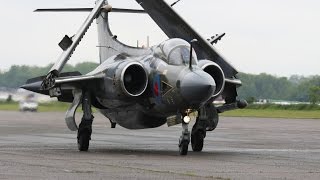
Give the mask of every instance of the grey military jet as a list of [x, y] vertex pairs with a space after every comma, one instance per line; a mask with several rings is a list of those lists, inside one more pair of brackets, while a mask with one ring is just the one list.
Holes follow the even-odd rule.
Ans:
[[[79, 151], [87, 151], [91, 140], [93, 117], [91, 108], [95, 106], [111, 123], [111, 127], [115, 128], [117, 124], [128, 129], [135, 129], [156, 128], [166, 123], [170, 126], [182, 124], [182, 134], [179, 140], [179, 151], [181, 155], [187, 155], [190, 139], [193, 151], [202, 151], [206, 133], [215, 129], [218, 123], [218, 113], [238, 108], [243, 108], [247, 105], [245, 101], [237, 99], [237, 88], [241, 85], [241, 81], [236, 77], [237, 71], [215, 51], [212, 45], [222, 38], [224, 34], [207, 39], [203, 38], [175, 12], [173, 8], [163, 0], [136, 0], [144, 10], [112, 8], [106, 0], [97, 0], [94, 8], [43, 9], [39, 9], [35, 11], [56, 12], [64, 11], [77, 12], [90, 12], [88, 17], [75, 35], [71, 37], [66, 35], [59, 44], [63, 51], [61, 55], [46, 76], [38, 77], [28, 80], [22, 88], [35, 92], [55, 97], [61, 102], [70, 102], [71, 106], [67, 111], [65, 119], [68, 128], [73, 131], [77, 131], [77, 142]], [[108, 21], [108, 15], [113, 12], [132, 13], [145, 13], [151, 17], [169, 38], [158, 45], [147, 48], [131, 47], [118, 41], [116, 36], [111, 33]], [[100, 65], [90, 73], [82, 75], [78, 72], [71, 72], [61, 73], [64, 66], [94, 20], [97, 22], [98, 30]], [[84, 115], [78, 127], [75, 120], [75, 111], [81, 103]], [[191, 113], [197, 113], [196, 121], [190, 134], [188, 128]], [[217, 106], [212, 103], [218, 98], [224, 100], [224, 104]]]

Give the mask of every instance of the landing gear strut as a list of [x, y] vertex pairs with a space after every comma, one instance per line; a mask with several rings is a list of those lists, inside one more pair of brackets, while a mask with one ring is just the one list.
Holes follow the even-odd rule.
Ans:
[[217, 111], [213, 104], [209, 103], [200, 108], [198, 112], [198, 117], [196, 118], [196, 122], [193, 127], [192, 129], [191, 138], [191, 143], [193, 151], [198, 152], [202, 151], [204, 142], [204, 138], [206, 137], [206, 132], [209, 131], [213, 131], [217, 126], [219, 120]]
[[203, 147], [204, 139], [206, 135], [205, 123], [207, 123], [201, 119], [198, 117], [197, 116], [196, 122], [193, 127], [192, 129], [191, 138], [191, 142], [192, 148], [194, 152], [198, 152], [202, 151]]
[[91, 140], [92, 128], [92, 124], [94, 117], [92, 114], [91, 105], [91, 100], [90, 93], [87, 91], [86, 90], [83, 94], [82, 103], [83, 116], [81, 122], [79, 126], [77, 138], [78, 147], [79, 151], [87, 151], [89, 147], [89, 141]]
[[182, 120], [182, 127], [183, 129], [181, 137], [180, 135], [179, 144], [179, 151], [180, 155], [187, 155], [188, 151], [188, 147], [190, 142], [190, 131], [189, 133], [188, 128], [189, 122], [184, 122], [186, 121]]

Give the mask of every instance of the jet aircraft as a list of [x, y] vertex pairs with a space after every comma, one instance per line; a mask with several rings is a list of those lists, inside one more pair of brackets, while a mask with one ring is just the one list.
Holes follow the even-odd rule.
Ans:
[[[207, 131], [212, 131], [218, 126], [219, 114], [227, 110], [246, 107], [246, 102], [237, 98], [237, 89], [242, 83], [237, 77], [237, 70], [220, 55], [213, 47], [225, 34], [218, 35], [207, 39], [202, 38], [169, 4], [162, 0], [135, 0], [144, 10], [114, 8], [105, 0], [97, 0], [94, 8], [77, 8], [41, 9], [35, 10], [41, 12], [89, 12], [88, 17], [74, 36], [70, 37], [66, 35], [59, 44], [63, 51], [61, 55], [47, 75], [30, 79], [21, 87], [34, 92], [56, 97], [59, 101], [72, 103], [67, 111], [65, 119], [68, 128], [73, 131], [77, 131], [77, 142], [79, 151], [87, 151], [91, 139], [93, 118], [92, 111], [92, 106], [98, 109], [111, 123], [111, 128], [115, 128], [117, 124], [128, 129], [135, 129], [156, 128], [166, 123], [170, 126], [182, 124], [182, 133], [179, 139], [178, 147], [181, 155], [187, 155], [190, 140], [193, 151], [202, 151]], [[111, 33], [108, 15], [113, 12], [128, 13], [143, 13], [149, 15], [168, 37], [168, 40], [149, 48], [132, 47], [119, 42], [116, 36]], [[87, 74], [83, 75], [78, 72], [61, 72], [64, 66], [94, 20], [96, 20], [98, 31], [100, 65], [95, 69]], [[83, 116], [78, 126], [75, 120], [75, 111], [82, 104]], [[197, 113], [196, 121], [190, 133], [188, 126], [191, 120], [190, 113]], [[225, 103], [219, 106], [212, 103], [217, 99], [223, 99]]]

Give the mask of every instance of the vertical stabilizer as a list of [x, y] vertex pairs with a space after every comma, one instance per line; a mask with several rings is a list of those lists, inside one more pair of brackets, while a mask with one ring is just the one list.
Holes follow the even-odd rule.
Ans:
[[[124, 53], [128, 54], [132, 56], [139, 56], [151, 53], [150, 49], [146, 49], [142, 48], [129, 46], [124, 44], [117, 40], [117, 36], [112, 34], [110, 28], [108, 16], [108, 12], [104, 12], [103, 10], [97, 19], [96, 18], [97, 23], [98, 35], [98, 42], [100, 62], [101, 63], [108, 59], [110, 57], [117, 54]], [[109, 2], [105, 1], [105, 5], [109, 4], [107, 3]], [[127, 28], [128, 30], [131, 28]], [[128, 33], [130, 33], [129, 30]]]

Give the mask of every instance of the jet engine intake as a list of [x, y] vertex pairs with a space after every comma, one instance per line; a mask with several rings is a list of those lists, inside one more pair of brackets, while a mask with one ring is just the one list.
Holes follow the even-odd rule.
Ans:
[[131, 96], [135, 96], [133, 97], [139, 96], [144, 93], [147, 87], [148, 83], [148, 76], [144, 68], [141, 64], [136, 62], [134, 62], [127, 64], [123, 69], [121, 75], [121, 86], [124, 91], [126, 95]]
[[207, 60], [200, 60], [198, 66], [203, 69], [206, 73], [210, 74], [215, 81], [216, 85], [216, 90], [215, 88], [214, 95], [212, 96], [216, 97], [220, 95], [223, 92], [225, 84], [225, 76], [223, 71], [219, 65], [214, 62]]
[[136, 97], [142, 95], [145, 91], [148, 85], [148, 75], [145, 69], [142, 64], [136, 61], [127, 60], [123, 61], [117, 61], [109, 65], [104, 72], [105, 74], [104, 83], [109, 85], [104, 87], [104, 98], [113, 99], [126, 99], [129, 97]]

